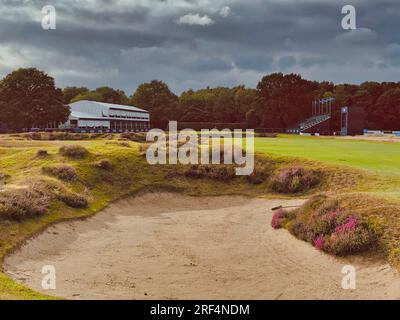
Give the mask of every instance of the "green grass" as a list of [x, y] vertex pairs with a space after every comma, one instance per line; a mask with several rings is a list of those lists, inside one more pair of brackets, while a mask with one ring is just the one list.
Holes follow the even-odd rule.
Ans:
[[352, 169], [362, 170], [368, 177], [357, 191], [362, 191], [366, 193], [379, 195], [388, 198], [395, 198], [400, 196], [400, 143], [353, 140], [349, 140], [330, 137], [309, 137], [293, 135], [279, 135], [279, 138], [255, 138], [255, 150], [260, 153], [278, 157], [283, 157], [300, 158], [305, 160], [316, 161], [327, 165], [345, 167]]
[[282, 135], [275, 139], [271, 138], [255, 138], [255, 151], [263, 153], [282, 156], [299, 157], [305, 158], [311, 160], [315, 160], [334, 165], [344, 165], [384, 175], [395, 175], [400, 176], [400, 143], [353, 140], [349, 140], [327, 137], [308, 137], [293, 135]]

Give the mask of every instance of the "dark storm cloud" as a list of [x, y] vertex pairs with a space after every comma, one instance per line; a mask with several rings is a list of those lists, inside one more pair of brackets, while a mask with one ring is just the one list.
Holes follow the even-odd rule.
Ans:
[[[396, 80], [400, 65], [400, 6], [397, 0], [365, 0], [351, 1], [357, 10], [358, 30], [346, 31], [341, 28], [341, 7], [350, 1], [298, 0], [219, 0], [215, 1], [207, 0], [56, 0], [51, 2], [57, 10], [57, 30], [43, 31], [40, 26], [41, 8], [50, 2], [43, 0], [0, 0], [0, 76], [18, 66], [36, 66], [54, 75], [60, 86], [79, 84], [91, 87], [104, 84], [120, 87], [130, 92], [141, 82], [157, 78], [167, 81], [177, 91], [210, 85], [228, 85], [243, 84], [254, 86], [263, 74], [276, 71], [301, 73], [308, 78], [341, 82], [357, 82], [365, 80]], [[178, 23], [180, 17], [190, 14], [191, 24]], [[228, 6], [230, 14], [226, 16], [220, 14], [221, 9]], [[202, 18], [213, 23], [200, 23]]]

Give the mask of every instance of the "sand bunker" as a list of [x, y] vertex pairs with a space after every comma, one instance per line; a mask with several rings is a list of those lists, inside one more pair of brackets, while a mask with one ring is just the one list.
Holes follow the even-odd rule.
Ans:
[[[317, 251], [308, 244], [294, 238], [285, 230], [274, 231], [270, 226], [271, 208], [278, 205], [299, 205], [302, 201], [267, 200], [238, 197], [194, 198], [168, 193], [155, 193], [117, 202], [96, 216], [84, 221], [62, 223], [51, 227], [39, 236], [31, 240], [16, 253], [6, 258], [4, 267], [7, 274], [38, 291], [71, 299], [352, 299], [400, 298], [400, 278], [386, 265], [372, 265], [364, 261], [352, 262], [357, 268], [357, 291], [348, 291], [341, 288], [342, 275], [341, 270], [349, 261], [337, 259]], [[54, 265], [57, 271], [57, 290], [44, 291], [41, 287], [43, 265]]]

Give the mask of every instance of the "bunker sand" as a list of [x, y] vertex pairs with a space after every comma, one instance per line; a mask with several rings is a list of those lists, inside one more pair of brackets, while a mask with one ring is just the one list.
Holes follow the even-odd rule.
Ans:
[[[389, 266], [365, 261], [361, 258], [351, 261], [332, 257], [315, 250], [311, 245], [296, 239], [284, 230], [273, 230], [270, 225], [272, 214], [270, 209], [279, 205], [300, 205], [304, 200], [278, 200], [252, 199], [234, 196], [195, 198], [169, 193], [150, 193], [135, 198], [119, 201], [97, 215], [84, 221], [67, 222], [52, 226], [5, 260], [4, 268], [7, 274], [38, 291], [70, 299], [385, 299], [400, 299], [400, 278]], [[350, 263], [357, 267], [357, 291], [342, 290], [342, 267]], [[57, 272], [57, 290], [47, 291], [41, 288], [42, 275], [41, 270], [44, 265], [54, 265]]]

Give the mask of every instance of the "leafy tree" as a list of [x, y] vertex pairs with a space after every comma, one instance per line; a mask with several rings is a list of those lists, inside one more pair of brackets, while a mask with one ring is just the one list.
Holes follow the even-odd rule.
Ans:
[[149, 83], [141, 84], [134, 93], [131, 99], [131, 104], [142, 109], [149, 111], [152, 123], [157, 126], [165, 126], [168, 121], [176, 119], [176, 113], [178, 98], [169, 88], [167, 84], [161, 81], [154, 80]]
[[126, 95], [122, 90], [116, 90], [112, 88], [108, 87], [100, 87], [93, 91], [85, 92], [80, 94], [71, 100], [71, 102], [76, 102], [81, 100], [85, 100], [101, 102], [117, 104], [129, 104], [129, 99]]
[[62, 91], [55, 87], [54, 79], [43, 72], [32, 67], [27, 69], [18, 69], [7, 75], [0, 83], [0, 121], [15, 129], [20, 130], [24, 128], [31, 129], [33, 125], [43, 125], [51, 121], [60, 122], [65, 122], [68, 118], [70, 111], [68, 106], [63, 103], [63, 98]]
[[258, 113], [262, 118], [262, 125], [271, 128], [286, 128], [299, 122], [310, 116], [311, 110], [311, 102], [314, 96], [313, 92], [317, 89], [316, 83], [302, 79], [300, 75], [293, 74], [285, 75], [281, 73], [274, 73], [263, 78], [259, 83], [257, 87], [258, 95]]
[[181, 94], [179, 101], [179, 120], [187, 122], [207, 122], [230, 123], [241, 123], [246, 122], [246, 114], [255, 104], [256, 90], [246, 88], [242, 86], [231, 88], [222, 87], [201, 89], [197, 91], [189, 90]]
[[63, 101], [65, 104], [69, 104], [71, 101], [73, 99], [79, 95], [81, 95], [85, 94], [89, 92], [89, 89], [85, 87], [78, 87], [72, 86], [74, 87], [65, 87], [63, 90]]
[[371, 117], [375, 118], [377, 123], [379, 123], [380, 127], [379, 129], [388, 130], [400, 130], [400, 87], [398, 88], [390, 89], [381, 95], [377, 101], [376, 109], [372, 111]]
[[246, 113], [246, 118], [247, 124], [249, 128], [254, 129], [258, 126], [259, 122], [259, 119], [255, 110], [253, 108]]

